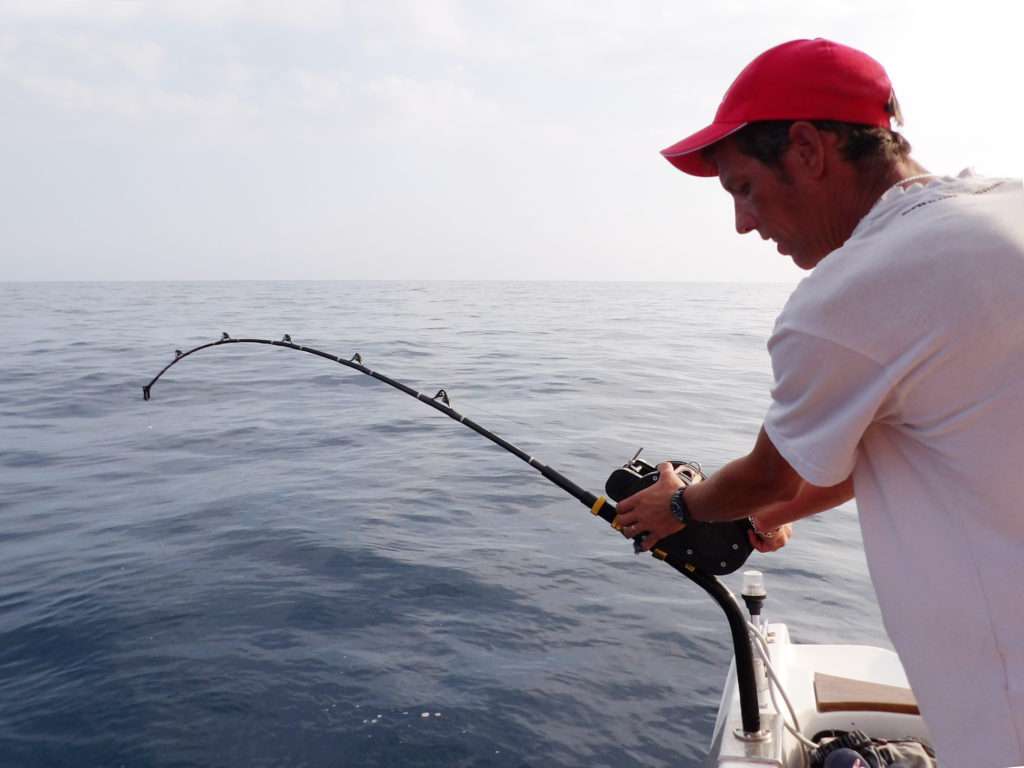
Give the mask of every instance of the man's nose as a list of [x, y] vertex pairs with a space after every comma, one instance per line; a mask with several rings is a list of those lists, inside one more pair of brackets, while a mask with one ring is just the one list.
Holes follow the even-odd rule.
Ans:
[[757, 227], [756, 220], [745, 207], [738, 202], [735, 203], [735, 225], [737, 233], [743, 235], [755, 230]]

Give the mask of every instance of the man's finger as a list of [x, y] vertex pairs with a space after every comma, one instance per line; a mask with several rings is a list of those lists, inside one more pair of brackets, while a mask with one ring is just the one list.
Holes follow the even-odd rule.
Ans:
[[633, 513], [626, 513], [624, 514], [620, 512], [617, 517], [619, 523], [623, 528], [635, 524], [637, 521], [637, 516]]

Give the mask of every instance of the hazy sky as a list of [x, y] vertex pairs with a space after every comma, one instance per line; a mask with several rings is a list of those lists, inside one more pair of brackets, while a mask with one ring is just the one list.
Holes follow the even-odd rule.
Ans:
[[518, 0], [514, 2], [171, 0], [165, 2], [0, 0], [0, 279], [526, 279], [793, 280], [800, 275], [770, 244], [734, 233], [730, 201], [714, 180], [693, 179], [674, 170], [657, 151], [709, 122], [727, 85], [755, 54], [787, 39], [822, 36], [862, 48], [886, 65], [902, 104], [916, 156], [933, 172], [956, 173], [966, 165], [994, 175], [1024, 175], [1021, 2], [840, 2], [836, 0], [689, 2]]

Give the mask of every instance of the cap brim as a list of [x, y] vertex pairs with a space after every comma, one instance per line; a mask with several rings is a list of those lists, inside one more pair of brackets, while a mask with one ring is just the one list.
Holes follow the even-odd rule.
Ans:
[[702, 151], [744, 127], [748, 123], [722, 123], [716, 122], [669, 147], [660, 152], [675, 167], [688, 174], [703, 177], [718, 176], [716, 166], [704, 157]]

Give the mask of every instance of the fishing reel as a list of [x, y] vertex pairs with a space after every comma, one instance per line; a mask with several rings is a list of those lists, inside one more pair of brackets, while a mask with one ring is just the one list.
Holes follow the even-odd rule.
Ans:
[[[683, 558], [686, 564], [712, 575], [724, 575], [734, 572], [744, 564], [753, 550], [748, 533], [751, 529], [749, 521], [745, 519], [736, 521], [709, 523], [693, 521], [678, 532], [659, 541], [656, 548]], [[661, 474], [656, 467], [639, 458], [640, 450], [629, 462], [611, 473], [605, 484], [606, 495], [614, 501], [618, 502], [655, 484]], [[672, 460], [676, 476], [687, 486], [706, 479], [699, 464], [695, 462]], [[635, 538], [635, 546], [642, 542], [643, 536]]]

